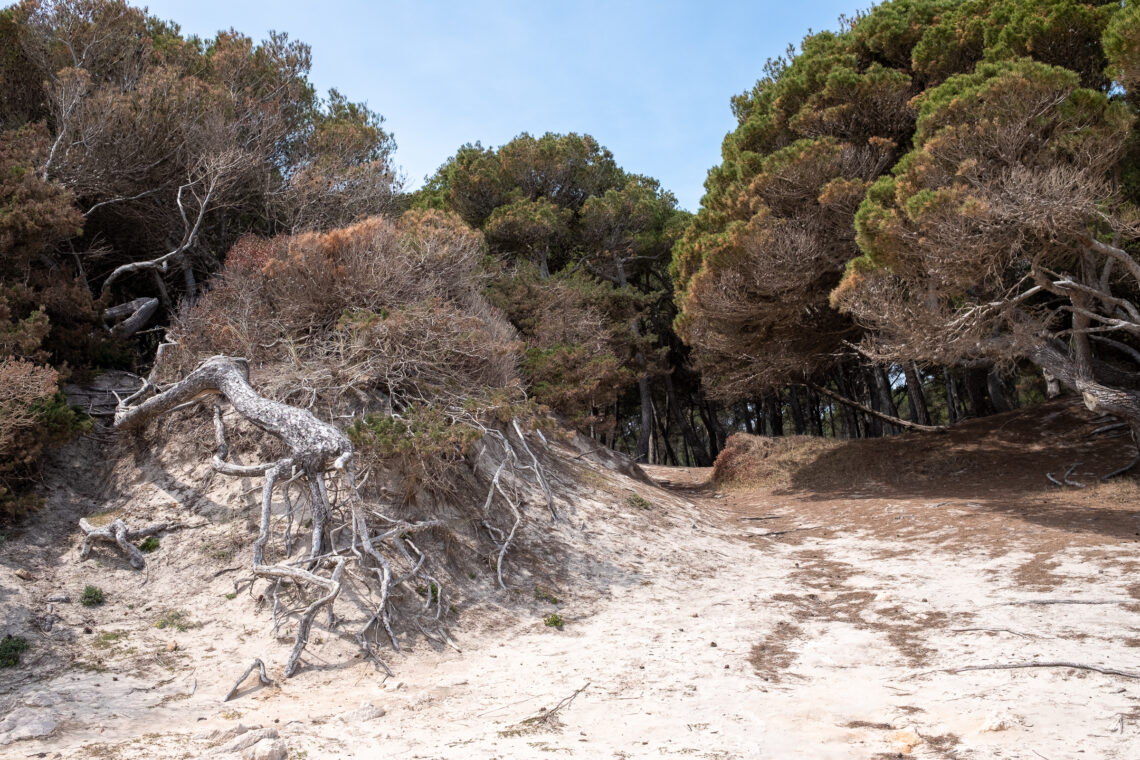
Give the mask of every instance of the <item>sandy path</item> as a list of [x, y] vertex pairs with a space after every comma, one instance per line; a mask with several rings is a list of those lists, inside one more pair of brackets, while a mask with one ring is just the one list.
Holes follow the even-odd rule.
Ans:
[[[217, 685], [232, 681], [233, 662], [251, 659], [261, 646], [252, 622], [236, 640], [228, 620], [179, 636], [180, 651], [169, 658], [170, 680], [156, 687], [153, 673], [69, 672], [36, 687], [61, 718], [61, 730], [47, 741], [26, 741], [0, 750], [65, 757], [239, 757], [218, 750], [238, 724], [274, 728], [296, 758], [526, 758], [551, 753], [580, 757], [839, 758], [903, 757], [992, 758], [1140, 758], [1140, 681], [1065, 668], [946, 672], [967, 665], [1063, 660], [1140, 672], [1140, 604], [1135, 597], [1135, 542], [1085, 540], [1052, 553], [1048, 588], [1028, 586], [1018, 579], [1037, 556], [1011, 540], [1004, 550], [949, 540], [980, 520], [1010, 519], [957, 501], [867, 500], [855, 506], [758, 492], [728, 495], [688, 489], [708, 473], [651, 468], [653, 474], [682, 488], [643, 514], [626, 512], [585, 526], [580, 537], [609, 555], [607, 569], [594, 572], [590, 587], [557, 589], [560, 605], [496, 608], [459, 633], [463, 653], [421, 647], [390, 659], [397, 676], [383, 683], [366, 665], [332, 657], [277, 688], [250, 689], [228, 705], [219, 705]], [[584, 687], [580, 694], [548, 723], [523, 723]], [[556, 608], [566, 621], [562, 631], [542, 625], [542, 614]], [[340, 717], [364, 703], [383, 709], [384, 715]], [[161, 644], [159, 633], [140, 631], [133, 644]], [[23, 685], [16, 699], [34, 705], [36, 692]], [[1099, 602], [1095, 604], [1030, 604], [1047, 599]], [[187, 698], [191, 680], [204, 686]], [[844, 521], [854, 509], [864, 522]]]

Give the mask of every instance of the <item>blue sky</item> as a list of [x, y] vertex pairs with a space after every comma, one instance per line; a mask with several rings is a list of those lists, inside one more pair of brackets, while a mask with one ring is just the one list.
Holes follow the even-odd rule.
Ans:
[[332, 87], [382, 113], [399, 146], [395, 157], [412, 189], [467, 141], [497, 147], [522, 132], [588, 132], [610, 149], [623, 169], [657, 177], [685, 209], [697, 210], [707, 170], [720, 162], [720, 141], [734, 127], [729, 98], [753, 86], [765, 61], [801, 40], [808, 30], [836, 29], [838, 15], [868, 7], [869, 2], [825, 0], [794, 3], [761, 0], [754, 2], [655, 0], [553, 2], [504, 0], [426, 0], [291, 2], [287, 0], [164, 0], [146, 3], [152, 14], [179, 23], [185, 33], [207, 36], [231, 27], [259, 40], [272, 28], [313, 46], [312, 80], [321, 91]]

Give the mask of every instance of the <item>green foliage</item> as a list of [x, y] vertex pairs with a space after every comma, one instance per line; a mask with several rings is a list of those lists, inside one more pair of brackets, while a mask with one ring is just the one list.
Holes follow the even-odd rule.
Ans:
[[176, 610], [167, 610], [154, 622], [154, 627], [160, 629], [172, 629], [178, 632], [184, 632], [194, 626], [188, 615], [184, 611]]
[[560, 614], [555, 612], [549, 614], [543, 618], [544, 626], [551, 627], [562, 629], [564, 624], [564, 620]]
[[543, 601], [553, 604], [560, 604], [560, 599], [550, 591], [540, 586], [536, 586], [535, 589], [534, 596], [536, 600]]
[[402, 457], [414, 459], [442, 457], [453, 458], [464, 456], [481, 437], [481, 432], [470, 425], [453, 421], [444, 410], [430, 406], [413, 406], [396, 415], [370, 413], [354, 419], [346, 431], [353, 444], [366, 455], [384, 459]]
[[[1132, 3], [1086, 3], [1075, 0], [890, 0], [847, 22], [839, 31], [812, 34], [785, 58], [770, 61], [755, 88], [731, 101], [740, 125], [724, 139], [723, 163], [710, 171], [701, 209], [672, 251], [679, 329], [711, 385], [728, 398], [745, 398], [829, 367], [841, 342], [857, 340], [864, 326], [837, 312], [854, 296], [883, 286], [882, 272], [898, 274], [915, 263], [917, 247], [930, 240], [961, 241], [988, 230], [994, 246], [972, 259], [948, 243], [938, 276], [953, 271], [954, 288], [980, 292], [977, 277], [1002, 271], [1011, 249], [996, 220], [985, 227], [996, 203], [970, 188], [1012, 172], [1067, 172], [1080, 191], [1095, 188], [1095, 172], [1123, 153], [1121, 137], [1132, 128], [1129, 110], [1113, 99], [1105, 67], [1130, 98], [1129, 83], [1136, 81], [1140, 15]], [[1126, 187], [1137, 187], [1132, 158], [1119, 165]], [[910, 292], [926, 292], [935, 284], [912, 281]], [[1025, 209], [1014, 218], [1033, 219], [1035, 212]], [[1023, 239], [1047, 238], [1044, 229]], [[944, 232], [957, 219], [957, 231]]]
[[20, 360], [0, 359], [0, 517], [18, 515], [38, 507], [40, 498], [28, 492], [37, 479], [44, 453], [48, 448], [61, 445], [76, 434], [88, 431], [93, 423], [89, 418], [67, 404], [66, 399], [58, 390], [58, 374], [53, 370]]
[[633, 508], [643, 510], [650, 510], [653, 506], [651, 502], [650, 502], [639, 494], [634, 493], [627, 497], [627, 504]]
[[463, 146], [415, 198], [417, 207], [451, 209], [485, 234], [489, 248], [487, 298], [504, 312], [526, 343], [522, 371], [532, 397], [580, 427], [603, 431], [615, 425], [613, 409], [619, 397], [643, 376], [661, 373], [673, 317], [667, 254], [681, 226], [675, 199], [650, 178], [624, 173], [611, 154], [588, 135], [522, 135], [495, 150], [476, 144]]
[[105, 594], [103, 590], [96, 586], [88, 584], [85, 587], [80, 599], [81, 604], [89, 607], [102, 605], [105, 601]]
[[143, 553], [150, 553], [156, 551], [160, 546], [159, 540], [154, 536], [148, 536], [137, 546]]
[[31, 648], [31, 644], [24, 637], [7, 634], [0, 642], [0, 668], [5, 667], [13, 667], [19, 664], [20, 655]]

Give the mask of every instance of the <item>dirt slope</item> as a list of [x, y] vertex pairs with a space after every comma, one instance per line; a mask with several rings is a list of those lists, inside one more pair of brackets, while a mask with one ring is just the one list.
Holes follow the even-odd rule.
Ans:
[[[761, 479], [718, 491], [706, 470], [645, 468], [657, 485], [607, 469], [554, 442], [548, 455], [572, 463], [557, 483], [566, 517], [557, 523], [533, 518], [534, 530], [561, 548], [559, 572], [531, 573], [520, 562], [507, 595], [478, 580], [462, 603], [454, 632], [462, 653], [420, 639], [390, 661], [393, 679], [355, 658], [351, 645], [324, 631], [298, 676], [283, 682], [277, 672], [291, 639], [271, 636], [270, 611], [252, 595], [236, 596], [224, 569], [246, 560], [224, 553], [246, 528], [241, 489], [225, 492], [199, 469], [132, 465], [128, 455], [104, 481], [93, 477], [102, 449], [90, 440], [66, 452], [48, 509], [0, 549], [0, 609], [7, 630], [40, 631], [47, 613], [57, 617], [19, 667], [0, 671], [0, 716], [51, 718], [57, 725], [49, 736], [0, 746], [3, 757], [228, 757], [282, 750], [290, 757], [527, 758], [553, 753], [586, 758], [690, 756], [713, 758], [1134, 758], [1140, 756], [1140, 679], [1064, 667], [958, 671], [970, 666], [1068, 662], [1140, 674], [1140, 507], [1134, 482], [1058, 490], [1043, 477], [1081, 461], [1071, 478], [1090, 481], [1128, 458], [1112, 432], [1089, 436], [1101, 423], [1067, 402], [974, 422], [946, 436], [795, 449], [776, 472], [757, 467]], [[188, 528], [164, 536], [147, 573], [138, 573], [106, 548], [79, 562], [75, 519], [110, 508], [139, 522], [179, 515]], [[275, 685], [261, 688], [252, 677], [233, 701], [219, 700], [256, 655], [268, 661]], [[87, 581], [108, 590], [108, 603], [91, 609], [75, 603]], [[542, 623], [552, 611], [563, 617], [561, 630]], [[21, 567], [31, 570], [31, 582], [13, 575]], [[71, 603], [46, 601], [66, 593]]]

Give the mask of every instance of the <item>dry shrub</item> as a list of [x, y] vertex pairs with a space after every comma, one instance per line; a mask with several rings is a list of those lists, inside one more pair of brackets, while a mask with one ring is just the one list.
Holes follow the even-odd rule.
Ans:
[[781, 487], [789, 484], [793, 474], [806, 464], [814, 460], [821, 454], [842, 445], [840, 441], [809, 436], [765, 437], [741, 433], [736, 433], [728, 438], [713, 467], [713, 481], [721, 487], [745, 487], [758, 486]]
[[168, 378], [183, 375], [207, 357], [219, 354], [243, 356], [250, 360], [252, 381], [268, 397], [311, 409], [326, 419], [352, 417], [348, 427], [357, 447], [360, 466], [378, 465], [397, 474], [397, 487], [407, 495], [425, 483], [446, 491], [453, 470], [484, 426], [525, 413], [526, 401], [516, 367], [521, 346], [511, 325], [482, 298], [482, 236], [453, 216], [435, 210], [406, 213], [397, 223], [377, 216], [336, 231], [264, 239], [248, 238], [236, 244], [212, 290], [177, 319], [173, 332], [179, 344], [166, 354], [161, 374]]
[[73, 432], [84, 428], [86, 421], [69, 407], [58, 391], [58, 376], [55, 370], [18, 359], [8, 358], [0, 361], [0, 517], [16, 515], [36, 505], [39, 501], [25, 492], [36, 480], [45, 447], [65, 442]]

